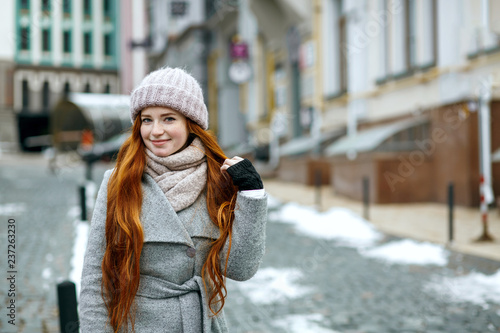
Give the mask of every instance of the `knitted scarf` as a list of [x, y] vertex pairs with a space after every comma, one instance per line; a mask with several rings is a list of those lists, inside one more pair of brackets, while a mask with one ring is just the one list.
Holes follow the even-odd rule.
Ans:
[[165, 194], [173, 209], [177, 212], [192, 205], [206, 186], [207, 178], [207, 166], [204, 146], [199, 138], [195, 138], [191, 144], [180, 152], [164, 157], [157, 156], [150, 150], [146, 146], [146, 160], [145, 173], [149, 174], [157, 183]]

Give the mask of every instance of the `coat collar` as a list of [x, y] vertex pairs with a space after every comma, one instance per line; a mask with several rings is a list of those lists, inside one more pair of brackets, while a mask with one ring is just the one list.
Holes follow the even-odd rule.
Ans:
[[204, 194], [200, 195], [196, 201], [190, 206], [183, 210], [176, 213], [159, 186], [150, 175], [144, 173], [142, 182], [143, 196], [143, 200], [140, 219], [143, 225], [144, 235], [144, 242], [164, 242], [184, 244], [194, 248], [192, 237], [219, 238], [219, 229], [214, 225], [210, 219], [206, 205], [206, 198]]

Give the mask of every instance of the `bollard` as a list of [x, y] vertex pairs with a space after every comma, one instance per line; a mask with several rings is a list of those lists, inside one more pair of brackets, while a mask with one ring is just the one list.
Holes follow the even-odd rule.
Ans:
[[92, 179], [92, 171], [93, 163], [89, 161], [87, 161], [86, 164], [86, 180], [87, 180], [91, 181]]
[[449, 244], [451, 244], [453, 240], [453, 231], [454, 233], [453, 226], [453, 221], [454, 195], [454, 186], [453, 182], [450, 182], [448, 186], [448, 199], [449, 219], [449, 229], [448, 227], [449, 235], [448, 240]]
[[86, 221], [87, 220], [86, 203], [86, 189], [84, 185], [79, 187], [80, 204], [81, 210], [81, 219], [82, 221]]
[[316, 169], [315, 172], [315, 177], [316, 197], [316, 206], [319, 212], [321, 209], [321, 194], [322, 176], [321, 169]]
[[362, 181], [363, 193], [363, 202], [364, 206], [363, 213], [365, 219], [368, 220], [369, 220], [369, 178], [366, 176], [364, 176]]
[[60, 320], [60, 325], [61, 333], [79, 333], [79, 325], [77, 307], [76, 291], [76, 287], [74, 283], [70, 281], [63, 281], [57, 285], [58, 299], [59, 312]]

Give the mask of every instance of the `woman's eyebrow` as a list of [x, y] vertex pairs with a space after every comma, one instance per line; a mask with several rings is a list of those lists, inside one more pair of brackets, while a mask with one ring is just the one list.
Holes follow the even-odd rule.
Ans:
[[[176, 116], [174, 115], [177, 115], [172, 112], [168, 112], [166, 113], [160, 114], [160, 117], [162, 117], [170, 115]], [[141, 117], [151, 117], [151, 115], [147, 114], [141, 114]]]

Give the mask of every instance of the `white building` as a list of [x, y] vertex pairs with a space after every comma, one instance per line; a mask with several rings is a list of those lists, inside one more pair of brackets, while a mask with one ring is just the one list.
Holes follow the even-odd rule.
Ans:
[[15, 66], [13, 77], [13, 108], [17, 118], [20, 144], [25, 149], [31, 149], [24, 145], [24, 138], [48, 133], [48, 116], [51, 109], [67, 92], [117, 93], [121, 91], [118, 72], [120, 61], [120, 55], [118, 51], [120, 11], [120, 2], [116, 0], [10, 0], [11, 13], [15, 19], [11, 34]]

